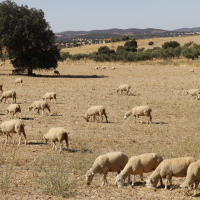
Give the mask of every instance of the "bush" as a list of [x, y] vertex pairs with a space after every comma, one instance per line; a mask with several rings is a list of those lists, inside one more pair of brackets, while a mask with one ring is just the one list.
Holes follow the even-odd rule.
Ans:
[[163, 49], [168, 49], [166, 48], [172, 47], [173, 49], [180, 46], [180, 44], [176, 41], [171, 41], [169, 42], [165, 42], [162, 46]]
[[155, 43], [151, 41], [152, 42], [147, 43], [150, 45], [153, 45]]

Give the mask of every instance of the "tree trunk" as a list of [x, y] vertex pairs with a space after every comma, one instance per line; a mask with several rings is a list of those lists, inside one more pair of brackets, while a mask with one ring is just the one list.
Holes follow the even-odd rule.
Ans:
[[28, 75], [32, 75], [33, 73], [32, 74], [32, 69], [30, 67], [28, 70]]

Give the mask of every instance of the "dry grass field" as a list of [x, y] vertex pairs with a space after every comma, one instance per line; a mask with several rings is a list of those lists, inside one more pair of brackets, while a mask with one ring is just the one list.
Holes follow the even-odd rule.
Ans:
[[[5, 135], [0, 135], [0, 199], [63, 199], [67, 198], [73, 199], [193, 199], [193, 190], [187, 194], [177, 186], [185, 179], [181, 178], [173, 178], [174, 189], [172, 191], [161, 188], [150, 189], [144, 186], [137, 175], [135, 187], [126, 186], [119, 188], [113, 184], [115, 179], [115, 173], [108, 173], [108, 185], [101, 188], [102, 176], [95, 176], [90, 187], [86, 186], [84, 174], [91, 166], [98, 155], [114, 151], [122, 151], [129, 156], [152, 152], [160, 154], [164, 159], [185, 156], [192, 156], [196, 159], [200, 159], [200, 139], [199, 135], [200, 129], [199, 123], [200, 115], [200, 101], [196, 100], [185, 94], [186, 89], [200, 88], [200, 70], [198, 60], [188, 62], [182, 59], [171, 62], [156, 61], [133, 63], [96, 63], [89, 60], [86, 64], [82, 61], [71, 63], [60, 63], [57, 68], [62, 76], [53, 76], [53, 71], [33, 71], [41, 76], [34, 77], [26, 76], [10, 76], [12, 68], [8, 61], [0, 69], [0, 81], [3, 85], [3, 90], [15, 90], [17, 94], [17, 103], [22, 107], [22, 118], [25, 124], [28, 144], [24, 145], [24, 138], [21, 146], [17, 146], [19, 138], [16, 134], [12, 134], [15, 141], [14, 146], [10, 140], [6, 146], [5, 141]], [[51, 149], [53, 143], [43, 144], [43, 136], [51, 127], [62, 126], [69, 130], [69, 152], [64, 144], [64, 150], [60, 153]], [[36, 114], [32, 111], [28, 112], [28, 107], [33, 101], [40, 100], [46, 92], [57, 92], [57, 103], [50, 102], [52, 117], [46, 110], [44, 116]], [[124, 113], [133, 107], [141, 105], [149, 105], [152, 109], [153, 124], [147, 124], [147, 117], [141, 117], [143, 123], [133, 123], [133, 117], [123, 120]], [[94, 105], [104, 105], [106, 109], [109, 123], [86, 122], [82, 117], [88, 108]], [[131, 88], [131, 95], [117, 94], [115, 90], [120, 84], [130, 84]], [[0, 106], [1, 123], [9, 118], [5, 110], [9, 104], [2, 102]], [[23, 86], [15, 85], [14, 82], [17, 77], [22, 77], [24, 81]], [[107, 66], [106, 70], [94, 70], [95, 66]], [[192, 65], [194, 73], [188, 72]], [[144, 174], [145, 178], [150, 174]], [[188, 41], [193, 41], [193, 37]], [[115, 66], [115, 70], [110, 69]]]

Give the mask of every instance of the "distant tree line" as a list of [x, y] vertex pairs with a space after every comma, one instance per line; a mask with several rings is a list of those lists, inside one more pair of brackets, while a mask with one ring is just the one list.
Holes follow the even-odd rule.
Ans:
[[82, 54], [70, 55], [68, 52], [61, 55], [61, 59], [65, 60], [68, 58], [74, 61], [82, 59], [89, 59], [93, 60], [97, 62], [114, 62], [118, 61], [129, 62], [133, 62], [149, 60], [158, 59], [168, 60], [171, 59], [178, 58], [181, 56], [183, 56], [188, 59], [194, 59], [199, 57], [200, 53], [200, 45], [196, 44], [192, 42], [189, 42], [185, 44], [181, 47], [179, 43], [175, 41], [165, 42], [160, 49], [160, 47], [154, 47], [153, 49], [149, 49], [145, 50], [144, 48], [138, 48], [136, 39], [134, 38], [131, 40], [129, 40], [125, 42], [124, 46], [118, 46], [116, 50], [110, 49], [109, 47], [105, 46], [100, 47], [97, 52], [95, 52], [88, 54]]

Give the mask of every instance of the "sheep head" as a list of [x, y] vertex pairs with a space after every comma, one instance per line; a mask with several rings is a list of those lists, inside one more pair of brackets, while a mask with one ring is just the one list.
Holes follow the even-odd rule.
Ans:
[[126, 113], [125, 113], [124, 118], [125, 119], [126, 119], [131, 115]]
[[125, 178], [121, 176], [117, 176], [116, 181], [116, 182], [118, 186], [118, 188], [122, 188], [124, 184]]
[[148, 188], [156, 187], [156, 186], [158, 182], [158, 180], [156, 179], [147, 178], [146, 180], [146, 184]]
[[34, 107], [30, 106], [28, 107], [28, 111], [32, 110], [32, 108]]
[[43, 137], [45, 145], [47, 143], [47, 139], [45, 138], [45, 134]]
[[93, 172], [89, 172], [85, 174], [86, 178], [86, 184], [89, 185], [90, 185], [90, 184], [93, 179], [95, 173]]

